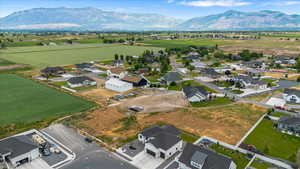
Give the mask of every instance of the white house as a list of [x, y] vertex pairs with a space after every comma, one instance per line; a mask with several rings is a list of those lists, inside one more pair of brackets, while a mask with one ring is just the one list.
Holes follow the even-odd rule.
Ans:
[[145, 144], [144, 152], [156, 158], [168, 159], [170, 157], [182, 149], [182, 143], [183, 143], [179, 136], [182, 132], [175, 127], [170, 125], [165, 125], [163, 126], [153, 126], [146, 129], [138, 135], [138, 140]]
[[122, 79], [123, 78], [127, 75], [127, 71], [122, 68], [114, 68], [107, 70], [107, 75], [109, 79], [112, 78]]
[[80, 87], [85, 86], [93, 86], [97, 85], [97, 82], [94, 80], [86, 76], [79, 76], [77, 77], [73, 77], [71, 78], [67, 81], [69, 86], [72, 88]]
[[27, 136], [23, 135], [20, 136], [10, 137], [6, 139], [0, 140], [0, 157], [9, 161], [13, 167], [16, 167], [34, 160], [38, 158], [39, 158], [40, 154], [39, 153], [39, 148], [37, 144], [35, 144], [31, 138]]
[[300, 90], [294, 89], [285, 89], [283, 93], [283, 99], [288, 102], [299, 103], [300, 103]]
[[218, 154], [212, 151], [194, 144], [187, 143], [182, 153], [178, 159], [177, 157], [177, 161], [179, 165], [178, 169], [228, 169], [236, 169], [236, 164], [229, 158], [223, 155]]
[[131, 83], [125, 82], [118, 79], [116, 79], [112, 78], [105, 82], [105, 88], [113, 91], [120, 92], [125, 92], [129, 90], [133, 89], [133, 84]]

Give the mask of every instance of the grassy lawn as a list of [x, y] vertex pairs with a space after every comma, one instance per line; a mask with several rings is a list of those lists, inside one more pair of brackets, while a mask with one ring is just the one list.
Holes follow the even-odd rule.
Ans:
[[17, 75], [7, 74], [0, 74], [0, 89], [1, 87], [0, 104], [1, 108], [0, 113], [1, 118], [0, 119], [0, 125], [7, 125], [13, 123], [28, 123], [32, 122], [46, 119], [54, 117], [58, 117], [72, 113], [88, 110], [90, 108], [94, 106], [94, 103], [79, 98], [59, 91], [45, 86], [25, 78]]
[[297, 152], [300, 148], [300, 140], [298, 137], [287, 135], [289, 134], [284, 134], [272, 128], [273, 126], [273, 122], [269, 120], [263, 120], [257, 127], [247, 138], [245, 142], [247, 144], [255, 145], [256, 147], [257, 148], [263, 152], [267, 149], [266, 148], [267, 146], [269, 150], [265, 153], [271, 156], [277, 157], [294, 162], [296, 161], [296, 157], [292, 158], [293, 155], [296, 155]]
[[182, 39], [180, 40], [145, 40], [144, 43], [152, 46], [168, 48], [182, 47], [191, 46], [189, 45], [204, 46], [215, 46], [216, 44], [221, 45], [234, 44], [234, 41], [228, 40], [220, 40], [202, 39]]
[[186, 132], [182, 132], [182, 134], [180, 136], [182, 140], [186, 142], [193, 143], [199, 139], [200, 137], [193, 134], [188, 133]]
[[288, 114], [283, 113], [279, 112], [273, 112], [275, 113], [271, 113], [270, 116], [279, 117], [283, 116], [287, 116], [290, 117], [290, 115]]
[[245, 93], [241, 90], [237, 89], [230, 91], [235, 94], [240, 94]]
[[18, 63], [28, 64], [38, 68], [42, 68], [48, 66], [54, 66], [67, 65], [84, 62], [91, 61], [112, 60], [115, 54], [132, 55], [139, 55], [143, 53], [147, 49], [155, 51], [161, 50], [163, 48], [149, 47], [128, 46], [124, 45], [104, 44], [91, 43], [91, 44], [64, 45], [56, 46], [44, 46], [22, 47], [11, 47], [7, 49], [2, 51], [0, 58], [2, 58]]
[[273, 166], [265, 162], [260, 161], [256, 160], [254, 160], [251, 164], [250, 166], [255, 168], [258, 169], [268, 169], [273, 167]]
[[224, 147], [216, 144], [214, 144], [209, 147], [211, 148], [216, 151], [216, 152], [224, 155], [231, 158], [235, 163], [237, 165], [237, 169], [244, 169], [250, 161], [246, 158], [246, 155], [241, 153]]
[[218, 98], [208, 101], [198, 102], [192, 103], [190, 104], [194, 107], [205, 107], [217, 105], [223, 105], [228, 104], [232, 102], [229, 98], [223, 97], [216, 97]]

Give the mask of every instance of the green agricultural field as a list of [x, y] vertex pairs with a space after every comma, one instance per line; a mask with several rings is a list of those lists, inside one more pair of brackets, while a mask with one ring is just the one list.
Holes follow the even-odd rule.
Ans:
[[288, 134], [284, 134], [274, 129], [273, 128], [273, 122], [270, 120], [263, 120], [247, 138], [245, 142], [247, 144], [255, 145], [259, 150], [268, 155], [281, 158], [287, 160], [294, 162], [296, 161], [296, 154], [300, 148], [300, 140], [298, 137], [289, 135]]
[[93, 61], [112, 60], [115, 54], [132, 55], [139, 55], [143, 53], [146, 49], [152, 50], [156, 52], [163, 48], [151, 47], [142, 47], [121, 45], [109, 44], [98, 44], [86, 44], [70, 45], [48, 46], [21, 47], [8, 48], [8, 49], [0, 51], [0, 58], [2, 58], [18, 63], [28, 64], [38, 68], [41, 68], [49, 66], [58, 66], [67, 65], [89, 61]]
[[58, 117], [72, 113], [84, 111], [89, 109], [94, 106], [94, 103], [84, 100], [78, 97], [73, 96], [57, 90], [50, 88], [18, 75], [10, 74], [0, 74], [0, 92], [1, 90], [0, 99], [0, 126], [1, 126], [13, 123], [17, 124], [20, 123], [28, 123], [40, 120], [44, 120], [49, 118]]
[[235, 44], [235, 41], [229, 40], [220, 40], [202, 39], [185, 39], [181, 40], [145, 40], [144, 43], [152, 46], [169, 48], [180, 47], [184, 47], [192, 45], [201, 46], [215, 46], [216, 44], [219, 45], [226, 45]]

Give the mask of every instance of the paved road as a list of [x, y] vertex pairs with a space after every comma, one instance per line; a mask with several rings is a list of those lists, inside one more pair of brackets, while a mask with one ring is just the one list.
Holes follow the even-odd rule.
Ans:
[[84, 137], [80, 135], [74, 130], [64, 126], [60, 124], [56, 124], [42, 130], [56, 139], [69, 148], [76, 154], [76, 159], [70, 163], [62, 167], [61, 169], [136, 169], [135, 167], [121, 160], [116, 156], [112, 153], [97, 145], [93, 143], [89, 144], [84, 141]]

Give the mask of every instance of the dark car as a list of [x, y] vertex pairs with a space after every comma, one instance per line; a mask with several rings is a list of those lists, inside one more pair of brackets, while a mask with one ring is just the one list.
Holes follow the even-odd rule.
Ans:
[[86, 142], [91, 143], [94, 141], [90, 138], [86, 137], [85, 140]]
[[44, 156], [50, 156], [51, 154], [50, 150], [48, 148], [44, 148], [46, 149], [43, 149], [42, 154]]

